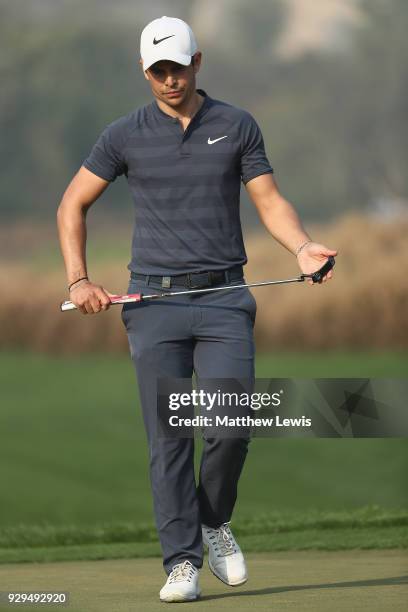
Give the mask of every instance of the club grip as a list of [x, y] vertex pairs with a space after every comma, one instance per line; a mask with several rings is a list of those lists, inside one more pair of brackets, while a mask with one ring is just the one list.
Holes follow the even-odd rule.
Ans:
[[62, 312], [76, 309], [77, 307], [70, 301], [65, 301], [60, 304], [60, 309]]
[[[139, 293], [134, 294], [120, 295], [114, 295], [110, 296], [111, 304], [120, 304], [140, 302], [143, 300], [143, 294]], [[70, 301], [65, 301], [61, 303], [60, 308], [61, 311], [67, 311], [77, 309], [74, 303]]]
[[326, 263], [317, 271], [310, 275], [309, 275], [313, 282], [314, 283], [321, 283], [324, 276], [333, 268], [335, 264], [335, 260], [333, 256], [329, 256], [329, 257]]

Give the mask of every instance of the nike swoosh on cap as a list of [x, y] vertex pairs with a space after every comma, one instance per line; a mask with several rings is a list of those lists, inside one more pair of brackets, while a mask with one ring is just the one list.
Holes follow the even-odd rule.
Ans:
[[225, 136], [223, 136], [219, 138], [212, 140], [211, 139], [209, 136], [208, 140], [208, 144], [210, 145], [215, 143], [218, 142], [218, 141], [228, 137], [226, 134]]
[[154, 45], [156, 45], [165, 40], [171, 37], [172, 37], [176, 36], [173, 34], [174, 35], [170, 35], [160, 39], [156, 40], [156, 37], [154, 37], [153, 42]]

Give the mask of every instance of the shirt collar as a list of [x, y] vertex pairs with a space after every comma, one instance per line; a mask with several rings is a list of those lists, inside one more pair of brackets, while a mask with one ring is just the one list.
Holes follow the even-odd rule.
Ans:
[[[178, 122], [178, 119], [164, 112], [159, 106], [156, 99], [152, 103], [152, 108], [154, 113], [157, 117], [174, 123]], [[194, 116], [195, 117], [200, 116], [207, 111], [211, 104], [211, 99], [205, 91], [201, 89], [196, 89], [196, 92], [204, 96], [204, 100], [200, 108]]]

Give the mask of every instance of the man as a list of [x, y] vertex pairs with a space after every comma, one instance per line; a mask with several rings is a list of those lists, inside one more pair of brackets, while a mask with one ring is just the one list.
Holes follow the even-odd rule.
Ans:
[[[263, 222], [274, 238], [296, 255], [301, 271], [308, 274], [320, 268], [329, 256], [337, 252], [313, 242], [303, 228], [292, 205], [283, 198], [272, 175], [273, 171], [265, 154], [262, 133], [250, 113], [213, 98], [195, 85], [202, 57], [190, 27], [180, 19], [163, 17], [148, 24], [141, 34], [141, 66], [154, 98], [151, 103], [109, 124], [65, 192], [58, 210], [59, 235], [67, 272], [70, 298], [83, 314], [93, 314], [110, 308], [109, 292], [88, 278], [85, 257], [86, 211], [117, 176], [126, 175], [136, 207], [128, 292], [156, 292], [239, 284], [244, 281], [242, 267], [247, 262], [239, 217], [240, 182], [244, 184]], [[210, 570], [224, 583], [236, 586], [248, 580], [244, 558], [229, 526], [249, 441], [248, 437], [226, 438], [205, 436], [198, 487], [194, 475], [194, 439], [157, 437], [157, 378], [191, 378], [195, 371], [197, 380], [217, 378], [254, 379], [253, 329], [257, 304], [248, 289], [204, 293], [123, 306], [122, 315], [137, 376], [150, 457], [150, 474], [156, 523], [163, 552], [163, 565], [168, 577], [160, 593], [161, 601], [190, 601], [199, 597], [198, 572], [203, 563], [203, 542], [208, 546]]]

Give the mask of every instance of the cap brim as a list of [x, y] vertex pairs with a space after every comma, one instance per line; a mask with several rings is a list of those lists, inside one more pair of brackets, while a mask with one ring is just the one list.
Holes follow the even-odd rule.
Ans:
[[191, 56], [182, 54], [172, 53], [171, 52], [167, 53], [161, 52], [154, 56], [153, 55], [143, 61], [143, 70], [145, 71], [149, 68], [155, 63], [162, 60], [166, 60], [175, 62], [186, 66], [191, 64]]

